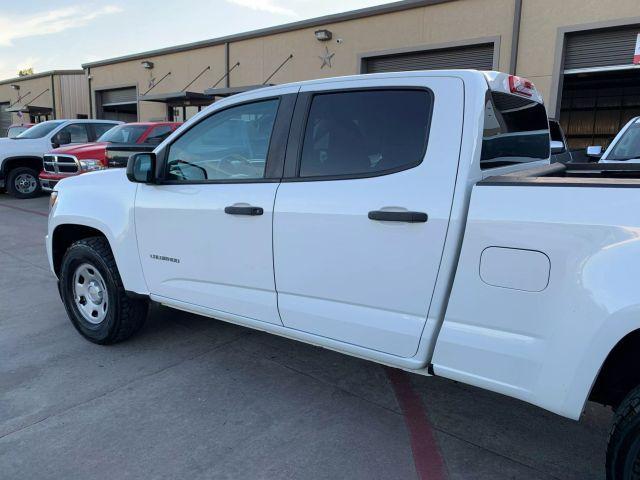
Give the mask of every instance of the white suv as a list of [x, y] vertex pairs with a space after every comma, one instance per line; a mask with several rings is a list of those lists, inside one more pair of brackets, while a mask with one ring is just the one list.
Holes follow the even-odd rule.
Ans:
[[52, 120], [37, 124], [14, 138], [0, 138], [0, 187], [6, 187], [8, 193], [18, 198], [30, 198], [39, 194], [41, 189], [38, 176], [43, 166], [43, 155], [53, 148], [68, 144], [93, 142], [105, 132], [122, 122], [103, 120]]

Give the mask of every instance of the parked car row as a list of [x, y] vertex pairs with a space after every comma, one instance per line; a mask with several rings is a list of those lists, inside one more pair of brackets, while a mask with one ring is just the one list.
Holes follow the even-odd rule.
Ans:
[[54, 149], [43, 156], [43, 170], [38, 177], [43, 191], [52, 191], [58, 181], [69, 176], [110, 167], [125, 167], [127, 163], [109, 162], [107, 154], [108, 148], [116, 145], [126, 147], [128, 152], [132, 153], [138, 151], [150, 151], [178, 127], [180, 123], [166, 122], [151, 122], [147, 123], [133, 123], [120, 125], [109, 130], [93, 143], [75, 144], [68, 145]]
[[[0, 188], [5, 187], [8, 193], [18, 198], [30, 198], [39, 194], [41, 190], [51, 191], [60, 179], [87, 172], [117, 166], [124, 166], [122, 162], [109, 164], [107, 160], [107, 149], [114, 144], [128, 146], [128, 151], [142, 151], [151, 150], [178, 127], [181, 123], [171, 122], [153, 122], [124, 124], [118, 121], [77, 119], [79, 120], [51, 120], [34, 125], [28, 124], [12, 126], [9, 130], [9, 137], [0, 139]], [[17, 129], [23, 129], [17, 135], [13, 135]]]

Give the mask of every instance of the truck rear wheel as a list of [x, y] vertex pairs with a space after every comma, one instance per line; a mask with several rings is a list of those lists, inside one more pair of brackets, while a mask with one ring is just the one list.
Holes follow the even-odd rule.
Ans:
[[63, 257], [60, 272], [60, 293], [71, 322], [81, 335], [90, 341], [99, 344], [114, 344], [125, 340], [139, 331], [146, 319], [148, 308], [148, 301], [129, 297], [125, 291], [110, 246], [104, 237], [90, 237], [78, 241], [72, 244]]
[[18, 167], [11, 170], [10, 171], [7, 177], [6, 187], [9, 194], [20, 199], [32, 198], [40, 194], [41, 190], [41, 186], [39, 180], [37, 171], [28, 167]]
[[629, 393], [616, 410], [607, 448], [606, 470], [608, 480], [640, 480], [640, 385]]

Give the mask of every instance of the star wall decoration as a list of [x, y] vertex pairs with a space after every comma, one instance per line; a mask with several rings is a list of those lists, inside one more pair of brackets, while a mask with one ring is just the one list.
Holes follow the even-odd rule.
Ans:
[[335, 56], [335, 51], [334, 53], [330, 53], [328, 48], [329, 47], [325, 46], [325, 53], [324, 55], [320, 55], [319, 57], [322, 61], [321, 67], [319, 68], [323, 69], [326, 65], [328, 68], [332, 68], [332, 64], [331, 62], [334, 56]]

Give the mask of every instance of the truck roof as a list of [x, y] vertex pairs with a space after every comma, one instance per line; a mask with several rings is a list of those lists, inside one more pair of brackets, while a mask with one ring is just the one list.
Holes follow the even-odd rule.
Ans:
[[497, 71], [485, 71], [470, 69], [451, 69], [449, 70], [422, 70], [352, 75], [309, 80], [288, 83], [265, 87], [258, 90], [252, 90], [234, 95], [234, 97], [246, 96], [256, 92], [266, 92], [273, 91], [286, 86], [297, 86], [318, 85], [338, 81], [353, 81], [361, 79], [381, 79], [434, 76], [432, 77], [453, 76], [477, 80], [481, 79], [485, 81], [490, 90], [525, 97], [532, 101], [543, 103], [542, 97], [532, 82], [524, 78]]
[[125, 125], [140, 126], [151, 126], [172, 125], [181, 125], [182, 122], [162, 121], [150, 121], [146, 122], [129, 122], [124, 124]]

